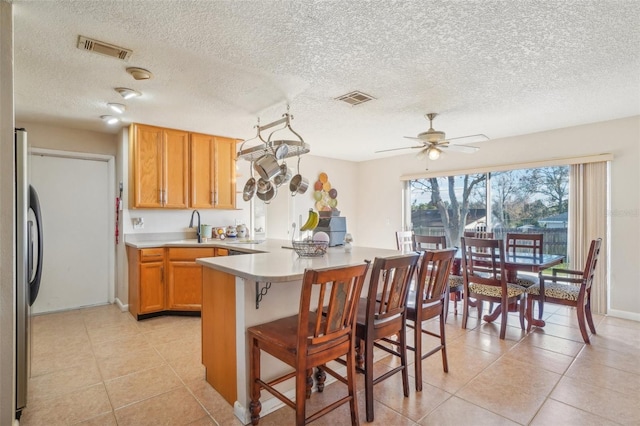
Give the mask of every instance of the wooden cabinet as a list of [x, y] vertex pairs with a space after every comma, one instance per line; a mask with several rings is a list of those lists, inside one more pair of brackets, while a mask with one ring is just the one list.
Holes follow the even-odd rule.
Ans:
[[129, 270], [129, 310], [136, 319], [139, 315], [163, 311], [165, 304], [164, 265], [164, 249], [160, 248], [136, 249], [129, 247], [127, 251]]
[[196, 311], [200, 311], [202, 303], [202, 267], [195, 262], [196, 258], [211, 257], [215, 255], [215, 248], [167, 248], [167, 266], [168, 274], [167, 297], [167, 304], [166, 309], [171, 310]]
[[190, 207], [195, 208], [206, 208], [235, 209], [236, 188], [235, 173], [236, 139], [201, 134], [190, 133]]
[[152, 314], [174, 311], [187, 311], [200, 312], [202, 304], [202, 280], [203, 268], [196, 263], [195, 259], [215, 256], [217, 250], [227, 250], [213, 247], [188, 247], [152, 248], [138, 249], [131, 247], [127, 247], [127, 252], [129, 275], [129, 310], [136, 319]]
[[189, 162], [189, 132], [137, 124], [132, 124], [129, 130], [131, 198], [130, 204], [132, 208], [188, 208]]

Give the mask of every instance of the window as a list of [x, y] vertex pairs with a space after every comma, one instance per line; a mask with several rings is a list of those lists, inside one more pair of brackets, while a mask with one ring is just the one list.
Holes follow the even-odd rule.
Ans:
[[441, 177], [423, 178], [410, 181], [411, 224], [417, 235], [446, 235], [449, 245], [457, 246], [465, 230], [484, 230], [494, 232], [494, 238], [504, 238], [507, 232], [544, 233], [544, 253], [567, 255], [568, 208], [569, 192], [569, 166], [552, 166], [535, 168]]

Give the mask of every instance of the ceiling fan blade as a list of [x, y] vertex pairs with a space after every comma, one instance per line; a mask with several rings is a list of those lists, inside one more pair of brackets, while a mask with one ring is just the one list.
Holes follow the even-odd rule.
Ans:
[[424, 148], [424, 145], [419, 145], [421, 146], [416, 146], [404, 147], [388, 149], [375, 151], [374, 153], [379, 153], [392, 151], [408, 149]]
[[443, 145], [439, 145], [437, 149], [441, 149], [444, 151], [452, 151], [465, 153], [469, 153], [469, 154], [477, 152], [479, 149], [479, 147], [463, 145], [447, 144]]
[[450, 142], [452, 142], [452, 146], [453, 144], [468, 143], [474, 143], [481, 142], [489, 140], [489, 139], [486, 135], [482, 134], [474, 134], [476, 135], [471, 135], [454, 138], [450, 138], [445, 141]]
[[425, 140], [419, 137], [404, 136], [404, 138], [414, 140], [420, 141], [424, 143], [425, 143], [425, 147], [426, 145]]

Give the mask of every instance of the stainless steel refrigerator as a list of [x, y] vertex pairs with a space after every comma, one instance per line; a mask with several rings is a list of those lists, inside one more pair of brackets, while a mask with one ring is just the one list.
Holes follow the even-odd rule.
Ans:
[[27, 132], [23, 129], [15, 129], [15, 133], [16, 213], [16, 287], [15, 291], [16, 297], [16, 416], [18, 420], [27, 403], [27, 388], [30, 365], [30, 307], [37, 297], [42, 274], [43, 238], [41, 214], [38, 197], [35, 190], [29, 183]]

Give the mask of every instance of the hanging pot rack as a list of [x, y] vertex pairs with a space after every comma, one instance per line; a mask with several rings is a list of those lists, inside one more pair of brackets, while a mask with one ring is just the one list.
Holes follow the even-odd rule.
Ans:
[[[280, 157], [277, 159], [279, 160], [295, 156], [299, 156], [310, 152], [310, 147], [297, 132], [294, 131], [291, 126], [292, 115], [287, 112], [280, 119], [264, 125], [260, 127], [259, 120], [257, 126], [257, 133], [256, 137], [246, 140], [241, 144], [240, 149], [237, 154], [237, 159], [244, 159], [251, 162], [254, 162], [264, 156], [269, 154]], [[271, 140], [274, 133], [286, 129], [298, 138], [297, 140], [287, 139], [281, 139]], [[259, 145], [244, 149], [243, 148], [246, 143], [256, 138], [263, 142]], [[264, 131], [280, 125], [284, 126], [271, 132], [266, 140], [260, 135]]]

